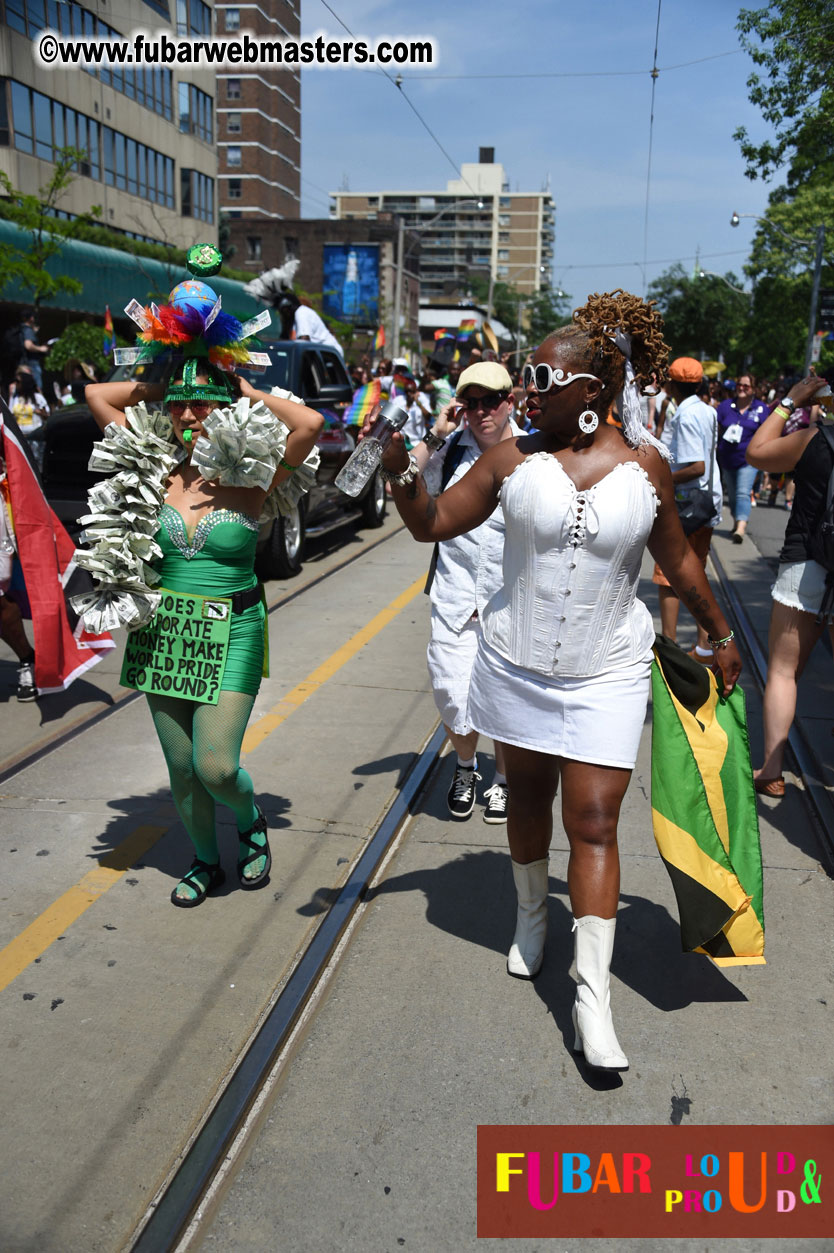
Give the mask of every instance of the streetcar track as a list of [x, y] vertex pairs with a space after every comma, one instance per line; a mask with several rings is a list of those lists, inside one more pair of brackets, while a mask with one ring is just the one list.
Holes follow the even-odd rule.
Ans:
[[[111, 704], [103, 709], [98, 709], [81, 718], [68, 728], [43, 738], [16, 757], [6, 762], [0, 770], [0, 785], [72, 742], [110, 717], [130, 706], [143, 696], [143, 692], [133, 691], [114, 698]], [[362, 547], [361, 551], [354, 553], [338, 563], [273, 601], [267, 603], [267, 615], [271, 614], [294, 600], [308, 590], [318, 585], [396, 536], [405, 528], [402, 523], [387, 534]]]
[[[370, 884], [390, 856], [416, 800], [430, 778], [446, 735], [440, 725], [418, 756], [406, 780], [307, 947], [302, 951], [290, 976], [185, 1152], [180, 1162], [153, 1200], [130, 1248], [132, 1253], [166, 1253], [189, 1248], [209, 1214], [216, 1209], [219, 1193], [234, 1174], [239, 1154], [258, 1126], [262, 1111], [293, 1052], [293, 1041], [317, 1010], [318, 994], [332, 976]], [[789, 742], [824, 856], [831, 860], [834, 819], [829, 795], [817, 780], [816, 757], [808, 747], [801, 726], [792, 730]], [[767, 663], [749, 618], [716, 552], [709, 556], [741, 646], [751, 663], [749, 673], [761, 691], [764, 687]]]
[[291, 974], [236, 1064], [180, 1160], [151, 1203], [129, 1247], [132, 1253], [166, 1253], [175, 1248], [196, 1218], [200, 1206], [221, 1169], [228, 1173], [230, 1161], [248, 1135], [250, 1121], [266, 1085], [274, 1085], [275, 1074], [325, 975], [334, 962], [375, 878], [386, 862], [431, 775], [446, 737], [444, 727], [438, 725], [415, 759], [410, 770], [368, 842], [356, 860], [335, 901], [325, 913], [313, 937], [299, 955]]

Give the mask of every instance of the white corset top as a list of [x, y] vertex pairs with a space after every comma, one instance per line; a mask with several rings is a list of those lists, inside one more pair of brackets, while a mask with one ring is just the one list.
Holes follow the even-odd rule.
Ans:
[[647, 607], [635, 597], [642, 557], [656, 515], [658, 499], [646, 472], [633, 460], [619, 464], [594, 486], [580, 492], [557, 458], [547, 453], [536, 453], [526, 458], [503, 482], [500, 497], [506, 524], [502, 584], [482, 613], [484, 637], [495, 650], [515, 664], [547, 676], [585, 677], [628, 666], [647, 657], [656, 634]]

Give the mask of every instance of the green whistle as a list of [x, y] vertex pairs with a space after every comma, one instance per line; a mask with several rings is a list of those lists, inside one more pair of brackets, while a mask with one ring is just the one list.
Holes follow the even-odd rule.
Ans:
[[190, 429], [186, 429], [183, 433], [183, 441], [187, 444], [192, 442], [193, 436], [193, 431]]

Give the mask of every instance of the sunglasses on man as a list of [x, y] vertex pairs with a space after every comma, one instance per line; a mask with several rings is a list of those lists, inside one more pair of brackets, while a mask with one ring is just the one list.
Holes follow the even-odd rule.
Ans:
[[213, 409], [217, 407], [217, 401], [194, 400], [188, 402], [173, 400], [168, 402], [169, 413], [174, 417], [181, 418], [188, 408], [197, 420], [204, 420]]
[[507, 393], [487, 393], [486, 395], [478, 397], [464, 397], [460, 398], [460, 405], [468, 412], [476, 412], [479, 408], [486, 412], [492, 411], [497, 408], [507, 397]]

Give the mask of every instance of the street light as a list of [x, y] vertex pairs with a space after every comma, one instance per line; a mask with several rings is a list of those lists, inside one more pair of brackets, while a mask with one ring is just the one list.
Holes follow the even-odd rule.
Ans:
[[699, 272], [699, 277], [714, 277], [718, 278], [733, 291], [743, 296], [748, 300], [752, 299], [753, 293], [737, 287], [730, 283], [725, 276], [713, 271], [708, 271], [701, 269]]
[[[405, 256], [404, 245], [404, 222], [401, 214], [398, 223], [398, 259], [395, 289], [395, 308], [392, 353], [395, 358], [400, 355], [400, 325], [402, 313], [402, 294]], [[465, 207], [476, 207], [481, 211], [484, 207], [484, 201], [480, 199], [467, 199], [456, 201], [443, 207], [432, 219], [412, 231], [413, 234], [420, 235], [442, 218], [446, 214]]]
[[[808, 333], [803, 374], [808, 375], [812, 363], [822, 265], [825, 245], [825, 225], [821, 224], [816, 228], [815, 239], [815, 256]], [[791, 243], [808, 248], [814, 247], [813, 241], [794, 238], [769, 219], [752, 214], [739, 214], [734, 211], [729, 222], [732, 227], [738, 227], [741, 217], [752, 218], [763, 223], [775, 230]]]

